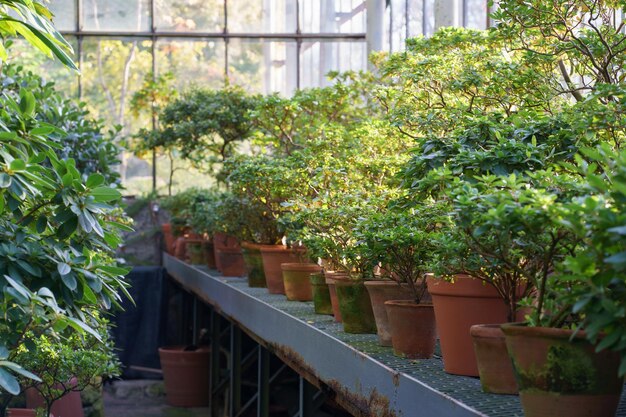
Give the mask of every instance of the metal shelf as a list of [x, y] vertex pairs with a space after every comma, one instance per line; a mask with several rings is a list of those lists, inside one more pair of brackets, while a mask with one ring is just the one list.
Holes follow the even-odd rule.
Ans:
[[[284, 296], [268, 294], [266, 289], [248, 287], [245, 279], [222, 276], [201, 266], [192, 266], [164, 254], [164, 265], [174, 280], [224, 317], [240, 326], [243, 330], [314, 385], [335, 396], [337, 401], [355, 416], [490, 416], [497, 417], [524, 416], [517, 396], [487, 394], [482, 392], [477, 378], [446, 375], [440, 358], [414, 361], [399, 358], [393, 355], [392, 349], [378, 346], [376, 335], [350, 335], [343, 332], [340, 324], [335, 323], [331, 317], [314, 314], [312, 303], [288, 302]], [[626, 416], [626, 395], [624, 395], [617, 416]]]

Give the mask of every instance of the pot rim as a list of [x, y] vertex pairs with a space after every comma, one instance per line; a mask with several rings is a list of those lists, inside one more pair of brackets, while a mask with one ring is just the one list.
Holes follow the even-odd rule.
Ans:
[[316, 264], [312, 263], [303, 263], [292, 262], [288, 263], [282, 263], [280, 268], [284, 271], [295, 271], [312, 272], [316, 272], [321, 271], [322, 267]]
[[404, 308], [422, 308], [426, 307], [429, 308], [433, 308], [433, 304], [431, 303], [419, 303], [419, 304], [412, 300], [388, 300], [384, 302], [385, 307], [386, 306], [392, 306]]
[[504, 333], [501, 328], [501, 324], [475, 324], [470, 327], [470, 333], [472, 337], [486, 338], [493, 339], [497, 339], [504, 338]]
[[543, 337], [553, 339], [561, 339], [559, 340], [567, 339], [586, 340], [586, 333], [582, 330], [574, 330], [570, 329], [549, 327], [533, 326], [529, 326], [523, 322], [516, 322], [512, 323], [505, 323], [501, 325], [502, 331], [508, 336], [518, 336]]

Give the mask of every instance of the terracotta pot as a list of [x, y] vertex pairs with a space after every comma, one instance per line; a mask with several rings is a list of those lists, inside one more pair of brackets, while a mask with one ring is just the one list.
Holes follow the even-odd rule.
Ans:
[[325, 271], [324, 274], [326, 284], [328, 285], [331, 304], [333, 315], [336, 322], [342, 322], [341, 312], [339, 306], [335, 284], [336, 280], [349, 280], [349, 277], [347, 273], [331, 271]]
[[347, 280], [335, 280], [335, 287], [342, 320], [343, 328], [346, 333], [357, 333], [359, 334], [370, 333], [376, 334], [376, 326], [371, 304], [368, 294], [363, 281]]
[[237, 239], [224, 233], [218, 232], [213, 235], [213, 241], [214, 251], [216, 263], [216, 267], [218, 271], [222, 271], [222, 267], [220, 259], [218, 252], [221, 249], [234, 248], [238, 248], [239, 246]]
[[296, 263], [300, 260], [301, 251], [297, 251], [282, 245], [265, 245], [260, 248], [262, 254], [263, 264], [268, 291], [272, 294], [285, 294], [285, 290], [282, 273], [281, 264], [286, 263]]
[[177, 238], [174, 244], [174, 256], [178, 259], [184, 261], [186, 260], [186, 238], [182, 236]]
[[472, 337], [476, 359], [483, 391], [498, 394], [518, 394], [517, 383], [513, 371], [513, 367], [506, 346], [504, 334], [499, 325], [485, 324], [473, 325], [470, 329], [470, 333]]
[[14, 408], [8, 408], [6, 411], [6, 416], [9, 417], [36, 417], [36, 410], [32, 409]]
[[427, 359], [432, 357], [434, 353], [437, 338], [434, 311], [432, 304], [426, 303], [417, 304], [412, 300], [391, 300], [383, 302], [388, 316], [394, 353], [399, 356], [411, 359]]
[[171, 255], [174, 255], [174, 246], [176, 239], [173, 233], [172, 228], [170, 223], [165, 223], [161, 225], [161, 229], [163, 234], [163, 242], [164, 240], [165, 251]]
[[319, 265], [312, 263], [283, 263], [281, 266], [283, 277], [285, 292], [287, 299], [291, 301], [310, 301], [313, 299], [311, 282], [309, 278], [312, 273], [317, 273], [321, 272], [321, 268]]
[[203, 265], [206, 263], [205, 254], [205, 248], [204, 246], [206, 241], [204, 239], [192, 238], [186, 238], [185, 244], [186, 250], [186, 254], [187, 258], [192, 265]]
[[213, 243], [211, 240], [207, 240], [204, 245], [205, 251], [205, 258], [206, 264], [208, 268], [214, 270], [217, 268], [215, 255], [215, 251]]
[[169, 405], [177, 407], [206, 407], [209, 403], [210, 357], [210, 350], [206, 349], [199, 349], [195, 351], [183, 351], [184, 347], [179, 346], [159, 348], [159, 354], [163, 373], [166, 396], [166, 400]]
[[428, 288], [433, 300], [434, 309], [445, 371], [451, 374], [473, 376], [479, 376], [470, 330], [471, 326], [477, 324], [498, 324], [507, 322], [507, 309], [505, 304], [494, 287], [483, 283], [483, 281], [464, 275], [457, 275], [453, 283], [431, 277], [427, 278]]
[[409, 300], [413, 298], [407, 284], [400, 285], [396, 282], [387, 280], [388, 281], [366, 281], [365, 285], [369, 295], [376, 323], [379, 344], [382, 346], [392, 346], [391, 330], [390, 330], [385, 301], [394, 300]]
[[[84, 413], [80, 392], [74, 391], [67, 394], [58, 400], [54, 402], [51, 408], [51, 414], [62, 417], [65, 416], [80, 417], [84, 417]], [[43, 398], [37, 390], [33, 388], [26, 389], [26, 408], [33, 409], [45, 408], [45, 402]], [[70, 385], [75, 385], [77, 382], [75, 378], [70, 381]]]
[[216, 261], [218, 261], [221, 266], [221, 273], [225, 276], [240, 277], [245, 275], [245, 265], [241, 248], [222, 248], [216, 250]]
[[333, 311], [331, 301], [329, 287], [322, 273], [314, 273], [310, 275], [310, 280], [312, 288], [312, 293], [315, 313], [318, 314], [332, 315]]
[[255, 244], [243, 241], [242, 246], [243, 257], [246, 269], [248, 282], [249, 287], [258, 287], [263, 288], [267, 287], [262, 257], [260, 250], [262, 245]]
[[596, 354], [594, 346], [586, 340], [584, 334], [580, 331], [575, 337], [571, 330], [523, 326], [519, 324], [504, 324], [502, 328], [519, 386], [520, 398], [526, 417], [564, 416], [571, 417], [611, 417], [615, 415], [625, 379], [617, 377], [620, 360], [619, 353], [604, 350]]

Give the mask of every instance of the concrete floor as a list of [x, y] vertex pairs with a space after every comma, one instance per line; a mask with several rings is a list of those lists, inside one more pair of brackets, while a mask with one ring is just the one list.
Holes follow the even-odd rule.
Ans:
[[116, 381], [111, 384], [107, 384], [104, 389], [104, 403], [105, 417], [209, 417], [209, 408], [195, 408], [187, 409], [171, 407], [166, 405], [162, 381], [144, 380], [131, 380], [129, 381]]

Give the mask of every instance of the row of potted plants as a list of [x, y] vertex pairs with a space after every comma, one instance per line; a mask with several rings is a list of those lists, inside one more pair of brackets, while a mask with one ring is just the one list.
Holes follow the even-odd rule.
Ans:
[[[622, 57], [613, 52], [625, 39], [606, 19], [590, 19], [580, 33], [580, 9], [502, 0], [495, 15], [501, 25], [487, 32], [453, 29], [440, 30], [433, 37], [407, 40], [407, 52], [373, 57], [379, 74], [343, 74], [331, 87], [298, 91], [293, 98], [261, 97], [251, 114], [253, 155], [235, 155], [225, 160], [222, 173], [230, 190], [204, 209], [215, 216], [206, 233], [224, 232], [245, 241], [251, 278], [263, 269], [270, 292], [279, 292], [286, 281], [270, 282], [276, 274], [254, 253], [285, 252], [253, 245], [277, 244], [282, 237], [299, 249], [281, 262], [292, 262], [298, 254], [323, 267], [324, 280], [313, 274], [313, 299], [323, 293], [339, 300], [333, 311], [347, 331], [378, 332], [382, 342], [409, 356], [429, 357], [438, 333], [446, 372], [481, 376], [485, 391], [520, 393], [526, 415], [573, 415], [614, 415], [626, 369], [625, 307], [624, 172], [626, 157], [620, 150], [624, 139]], [[386, 329], [409, 324], [411, 334], [428, 347], [403, 347]], [[592, 1], [598, 15], [610, 15], [612, 8], [603, 1]], [[381, 295], [374, 279], [388, 280], [389, 293]], [[496, 385], [480, 364], [495, 365]], [[389, 326], [380, 317], [374, 326], [371, 313], [385, 311]], [[593, 400], [591, 406], [581, 406], [576, 393]], [[406, 319], [408, 311], [420, 311], [421, 318]], [[571, 34], [584, 33], [577, 37], [562, 36], [561, 28]], [[549, 20], [565, 12], [558, 24]], [[328, 308], [316, 303], [316, 310], [328, 312]]]

